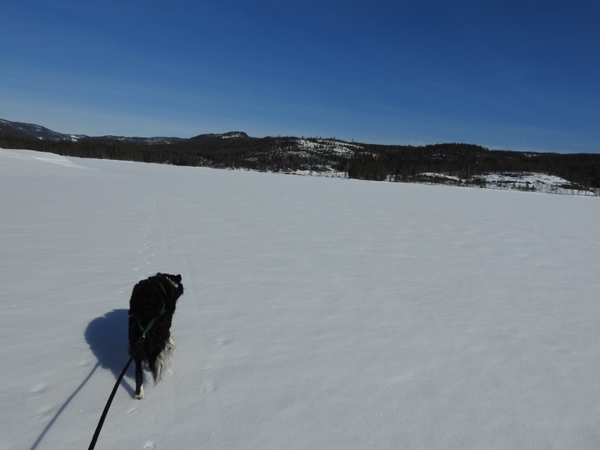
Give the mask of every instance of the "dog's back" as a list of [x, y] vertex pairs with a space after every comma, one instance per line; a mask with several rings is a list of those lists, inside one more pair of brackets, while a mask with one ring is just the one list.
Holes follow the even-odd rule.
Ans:
[[[130, 301], [129, 318], [129, 351], [136, 363], [136, 397], [143, 397], [142, 383], [144, 378], [140, 367], [143, 362], [147, 363], [151, 371], [155, 382], [160, 380], [163, 370], [167, 366], [168, 358], [174, 347], [170, 329], [178, 298], [184, 293], [180, 275], [159, 274], [140, 281], [134, 287]], [[145, 333], [145, 338], [140, 342]]]

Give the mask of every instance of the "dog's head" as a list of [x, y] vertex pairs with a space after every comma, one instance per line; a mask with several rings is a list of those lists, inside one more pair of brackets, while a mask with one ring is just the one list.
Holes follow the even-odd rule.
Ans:
[[174, 301], [176, 300], [184, 293], [184, 288], [181, 282], [182, 278], [181, 275], [175, 275], [159, 273], [158, 272], [157, 276], [167, 281], [173, 288], [175, 295]]

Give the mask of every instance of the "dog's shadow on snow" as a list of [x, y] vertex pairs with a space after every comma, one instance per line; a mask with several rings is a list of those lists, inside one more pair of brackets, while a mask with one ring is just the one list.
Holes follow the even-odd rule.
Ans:
[[[111, 371], [117, 379], [129, 359], [128, 350], [128, 309], [116, 309], [107, 313], [103, 316], [93, 319], [88, 325], [85, 331], [85, 338], [90, 348], [96, 357], [100, 366]], [[124, 377], [122, 385], [133, 398], [136, 392]], [[134, 365], [131, 365], [126, 374], [126, 378], [134, 379]]]
[[[36, 450], [40, 443], [62, 413], [73, 399], [81, 390], [99, 367], [111, 370], [117, 380], [129, 358], [127, 350], [128, 340], [128, 309], [119, 309], [107, 313], [103, 316], [92, 320], [88, 325], [84, 334], [87, 342], [98, 361], [87, 376], [63, 404], [38, 437], [30, 450]], [[134, 398], [134, 390], [124, 378], [122, 384], [129, 394]], [[132, 366], [130, 366], [127, 374], [129, 378], [133, 379]], [[105, 388], [109, 392], [109, 385]]]

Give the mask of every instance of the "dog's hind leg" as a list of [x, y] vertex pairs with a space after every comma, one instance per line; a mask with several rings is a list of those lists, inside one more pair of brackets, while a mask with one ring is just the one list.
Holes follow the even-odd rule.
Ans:
[[135, 398], [138, 399], [143, 399], [144, 397], [143, 380], [143, 374], [142, 365], [141, 361], [140, 361], [136, 359], [135, 362], [136, 366], [135, 373], [136, 386], [135, 393]]

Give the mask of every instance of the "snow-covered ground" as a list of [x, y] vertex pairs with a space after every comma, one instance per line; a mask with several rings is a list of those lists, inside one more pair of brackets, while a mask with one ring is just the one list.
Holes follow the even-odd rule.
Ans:
[[148, 385], [142, 402], [133, 399], [131, 370], [118, 391], [95, 449], [596, 449], [600, 447], [600, 241], [600, 206], [597, 198], [399, 183], [383, 183], [70, 158], [27, 151], [0, 150], [0, 362], [0, 449], [86, 449], [116, 378], [126, 361], [127, 305], [133, 284], [158, 271], [181, 273], [186, 291], [180, 301], [173, 325], [176, 345], [172, 371], [157, 386]]
[[579, 195], [590, 195], [588, 196], [599, 195], [593, 190], [577, 189], [572, 183], [560, 177], [543, 173], [534, 173], [524, 172], [522, 173], [490, 173], [476, 177], [484, 181], [487, 188], [496, 189], [505, 189], [534, 190], [538, 192]]
[[475, 175], [468, 179], [437, 173], [425, 172], [417, 175], [419, 180], [430, 180], [438, 183], [442, 180], [451, 184], [478, 185], [490, 189], [503, 189], [540, 192], [545, 193], [591, 196], [600, 196], [600, 190], [592, 188], [590, 189], [579, 188], [572, 183], [560, 177], [543, 173], [517, 172], [519, 173], [505, 172], [498, 173], [494, 172], [481, 175]]

